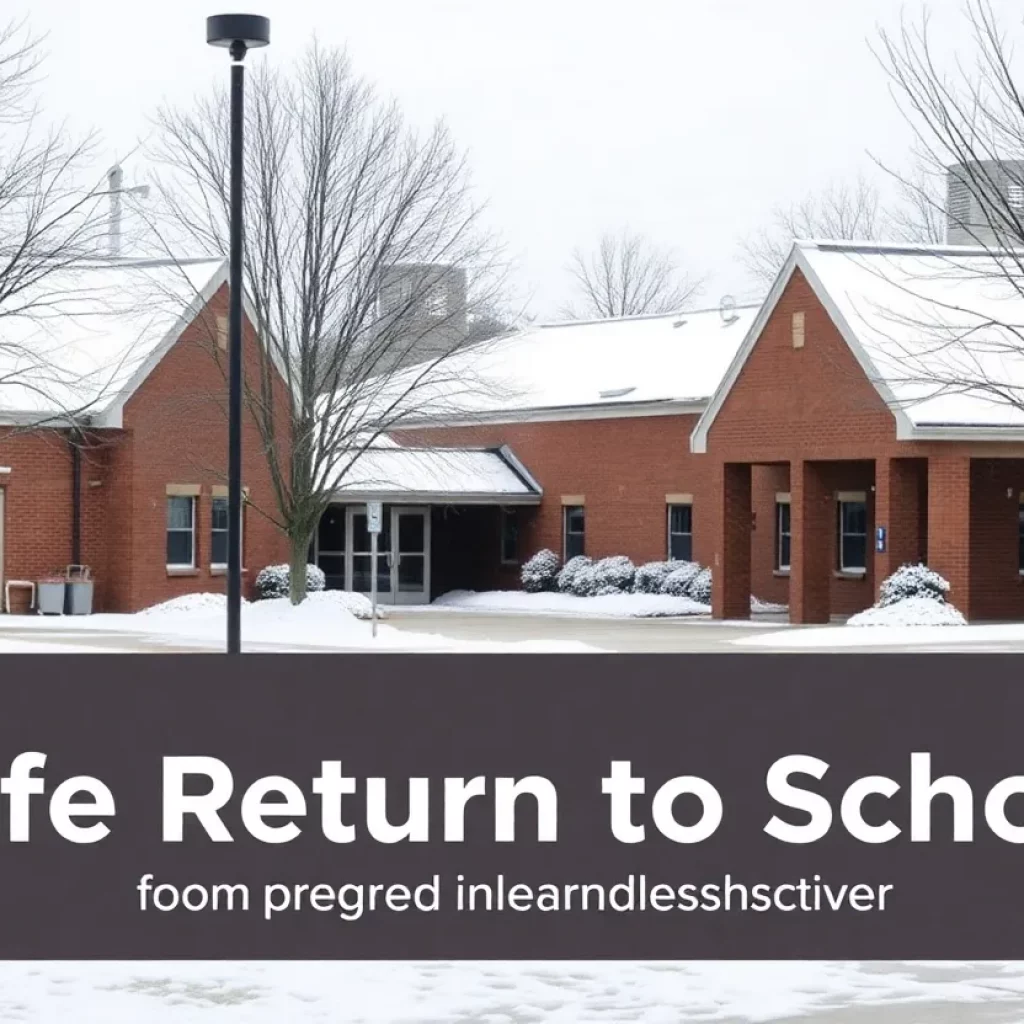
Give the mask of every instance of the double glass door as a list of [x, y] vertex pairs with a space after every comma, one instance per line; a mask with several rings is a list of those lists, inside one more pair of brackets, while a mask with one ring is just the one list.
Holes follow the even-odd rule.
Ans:
[[429, 602], [429, 508], [394, 506], [384, 508], [375, 566], [365, 506], [347, 506], [346, 589], [370, 595], [374, 574], [376, 574], [378, 599], [383, 603], [408, 604]]

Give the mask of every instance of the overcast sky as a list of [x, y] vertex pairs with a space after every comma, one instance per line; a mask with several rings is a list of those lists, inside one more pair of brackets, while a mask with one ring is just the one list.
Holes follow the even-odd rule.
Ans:
[[[889, 0], [339, 0], [256, 0], [224, 6], [270, 16], [273, 44], [249, 60], [282, 62], [295, 55], [315, 33], [323, 42], [347, 46], [358, 70], [399, 99], [409, 116], [423, 123], [442, 116], [470, 154], [475, 180], [519, 267], [517, 280], [535, 315], [548, 318], [570, 294], [571, 283], [563, 268], [574, 246], [592, 244], [602, 232], [628, 226], [675, 250], [690, 273], [709, 277], [702, 304], [715, 305], [723, 293], [750, 295], [750, 284], [735, 258], [738, 239], [769, 219], [772, 210], [830, 182], [874, 171], [868, 151], [893, 164], [905, 160], [910, 137], [869, 46], [880, 25], [897, 26], [902, 9], [915, 18], [922, 6]], [[227, 56], [205, 45], [205, 16], [222, 10], [208, 0], [13, 0], [13, 12], [27, 12], [35, 29], [49, 33], [48, 109], [102, 133], [105, 159], [130, 151], [148, 131], [147, 119], [160, 101], [183, 103], [229, 72]], [[958, 0], [932, 0], [936, 28], [952, 47], [963, 41]], [[1015, 0], [994, 0], [1015, 32], [1024, 11]]]

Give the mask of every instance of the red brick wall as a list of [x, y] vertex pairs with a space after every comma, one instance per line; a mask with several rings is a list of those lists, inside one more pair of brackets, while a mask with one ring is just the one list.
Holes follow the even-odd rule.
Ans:
[[[167, 353], [128, 402], [124, 411], [124, 426], [131, 436], [130, 456], [119, 457], [118, 470], [111, 482], [111, 498], [130, 510], [131, 529], [127, 538], [114, 541], [110, 569], [119, 575], [130, 563], [129, 583], [118, 588], [118, 610], [134, 610], [186, 593], [224, 590], [225, 578], [210, 571], [210, 533], [212, 486], [226, 484], [227, 457], [226, 354], [216, 348], [216, 316], [227, 315], [227, 286], [214, 295], [207, 317], [200, 316]], [[247, 571], [243, 588], [248, 593], [259, 568], [288, 559], [287, 539], [259, 509], [275, 514], [276, 506], [258, 427], [246, 411], [243, 427], [243, 486], [249, 489], [250, 508], [245, 509], [243, 528], [243, 565]], [[166, 569], [166, 488], [168, 484], [199, 484], [202, 490], [197, 503], [196, 550], [197, 569], [188, 575], [172, 574]], [[243, 357], [251, 382], [256, 383], [260, 359], [254, 330], [245, 323]], [[287, 418], [286, 396], [282, 385], [278, 392], [279, 421], [286, 436]]]

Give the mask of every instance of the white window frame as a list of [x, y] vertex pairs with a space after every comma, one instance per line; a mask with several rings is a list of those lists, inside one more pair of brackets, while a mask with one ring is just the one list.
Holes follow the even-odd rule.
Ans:
[[[792, 540], [792, 512], [790, 494], [778, 493], [775, 497], [775, 536], [774, 540], [775, 552], [775, 570], [779, 572], [791, 572]], [[790, 558], [784, 563], [782, 553], [783, 548], [782, 541], [784, 536], [788, 537], [790, 542]], [[783, 532], [781, 519], [783, 506], [789, 510], [789, 529]]]
[[[514, 566], [520, 564], [519, 551], [519, 528], [518, 509], [514, 507], [500, 507], [499, 534], [499, 556], [501, 564]], [[516, 523], [516, 548], [514, 556], [510, 559], [506, 557], [505, 546], [505, 528], [511, 517], [512, 521]]]
[[[688, 536], [690, 539], [690, 561], [692, 561], [693, 551], [693, 502], [673, 502], [667, 504], [666, 519], [667, 543], [667, 556], [669, 561], [673, 560], [672, 549], [672, 536]], [[690, 512], [690, 533], [672, 532], [672, 511], [677, 508], [689, 508]]]
[[580, 509], [583, 514], [584, 529], [581, 534], [574, 534], [583, 536], [583, 550], [580, 554], [585, 554], [586, 550], [586, 506], [583, 504], [565, 504], [562, 508], [562, 547], [563, 561], [568, 561], [570, 557], [568, 553], [568, 525], [570, 512], [575, 509]]
[[[215, 530], [213, 524], [213, 515], [214, 507], [217, 502], [228, 503], [228, 497], [223, 495], [215, 495], [211, 497], [210, 514], [210, 554], [211, 560], [210, 569], [217, 572], [226, 571], [227, 562], [212, 562], [213, 548], [213, 534], [223, 532], [227, 536], [227, 530]], [[240, 546], [241, 562], [243, 570], [245, 561], [244, 555], [245, 551], [244, 541], [245, 533], [245, 513], [246, 501], [243, 495], [240, 511]]]
[[[867, 503], [866, 494], [862, 492], [841, 492], [837, 496], [837, 518], [836, 522], [838, 554], [838, 571], [843, 574], [856, 575], [865, 575], [867, 571], [867, 565], [855, 566], [847, 566], [844, 561], [843, 538], [847, 536], [864, 536], [865, 563], [867, 562], [869, 534], [867, 520]], [[863, 535], [848, 532], [844, 530], [844, 515], [843, 511], [845, 505], [863, 505], [865, 510], [865, 530]]]
[[173, 501], [186, 501], [190, 502], [191, 522], [189, 528], [172, 528], [169, 524], [165, 525], [165, 551], [168, 535], [172, 533], [184, 533], [188, 532], [191, 536], [191, 561], [187, 563], [175, 563], [167, 562], [165, 567], [169, 570], [194, 570], [197, 565], [196, 553], [197, 495], [175, 495], [166, 495], [165, 515], [169, 507], [169, 503]]

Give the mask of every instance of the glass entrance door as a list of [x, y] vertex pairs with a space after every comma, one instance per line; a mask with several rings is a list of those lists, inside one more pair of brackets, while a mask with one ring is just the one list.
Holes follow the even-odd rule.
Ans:
[[429, 602], [429, 509], [397, 506], [392, 509], [392, 592], [395, 603], [417, 604]]
[[348, 569], [347, 590], [370, 595], [372, 588], [373, 575], [376, 571], [378, 600], [382, 603], [392, 603], [391, 568], [390, 570], [392, 544], [391, 535], [391, 519], [386, 513], [382, 518], [382, 530], [378, 537], [378, 550], [375, 567], [373, 563], [371, 536], [367, 528], [367, 518], [365, 506], [348, 506], [347, 511]]

